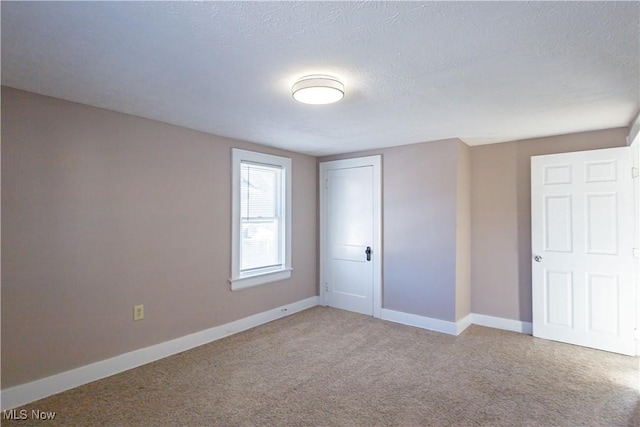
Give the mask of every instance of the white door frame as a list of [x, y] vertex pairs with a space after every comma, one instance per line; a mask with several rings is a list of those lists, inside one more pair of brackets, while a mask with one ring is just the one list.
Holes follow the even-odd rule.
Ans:
[[[632, 164], [634, 168], [634, 220], [635, 231], [634, 254], [636, 254], [634, 277], [636, 296], [636, 318], [635, 329], [636, 351], [636, 355], [640, 357], [640, 256], [636, 256], [640, 250], [640, 179], [637, 175], [640, 168], [640, 133], [637, 133], [631, 141], [631, 133], [628, 138], [628, 143], [631, 148], [632, 158]], [[640, 115], [636, 122], [640, 119]]]
[[320, 196], [320, 300], [322, 305], [327, 305], [326, 298], [327, 283], [325, 279], [327, 264], [327, 217], [326, 213], [327, 205], [327, 174], [330, 169], [373, 166], [373, 209], [374, 218], [372, 266], [373, 270], [373, 317], [381, 318], [382, 298], [382, 213], [381, 159], [380, 155], [369, 156], [349, 159], [321, 162], [319, 170]]

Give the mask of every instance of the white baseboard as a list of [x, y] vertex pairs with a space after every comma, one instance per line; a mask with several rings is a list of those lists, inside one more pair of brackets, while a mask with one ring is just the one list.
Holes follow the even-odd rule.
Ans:
[[532, 335], [532, 323], [497, 317], [473, 313], [471, 315], [471, 323], [482, 326], [527, 334]]
[[458, 322], [454, 322], [437, 319], [386, 309], [381, 309], [381, 319], [416, 327], [444, 333], [452, 335], [457, 335], [469, 326], [471, 322], [467, 322], [468, 316]]
[[458, 335], [472, 324], [527, 334], [532, 334], [532, 323], [472, 313], [457, 322], [446, 321], [387, 309], [382, 309], [381, 319], [416, 327], [453, 335]]
[[462, 319], [456, 322], [457, 329], [457, 333], [454, 335], [458, 335], [461, 333], [466, 329], [473, 323], [472, 320], [472, 314], [468, 315]]
[[185, 351], [190, 349], [295, 313], [318, 305], [320, 298], [316, 296], [303, 300], [202, 331], [155, 345], [127, 353], [108, 359], [28, 383], [6, 389], [0, 392], [0, 410], [11, 409], [70, 389]]

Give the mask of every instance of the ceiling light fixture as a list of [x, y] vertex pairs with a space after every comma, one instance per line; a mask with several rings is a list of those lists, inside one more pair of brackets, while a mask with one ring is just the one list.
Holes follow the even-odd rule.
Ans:
[[333, 77], [325, 75], [311, 75], [300, 78], [293, 86], [292, 91], [293, 98], [300, 102], [308, 104], [328, 104], [336, 102], [340, 100], [344, 97], [344, 86], [340, 81]]

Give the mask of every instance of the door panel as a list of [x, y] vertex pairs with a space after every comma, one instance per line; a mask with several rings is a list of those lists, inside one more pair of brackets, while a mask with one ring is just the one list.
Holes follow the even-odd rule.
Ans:
[[586, 194], [586, 239], [587, 245], [586, 252], [589, 254], [604, 254], [617, 255], [618, 251], [618, 206], [616, 193], [609, 193], [607, 194]]
[[608, 182], [615, 182], [617, 174], [617, 162], [612, 160], [606, 160], [608, 161], [586, 162], [585, 165], [585, 183]]
[[605, 314], [619, 312], [618, 302], [619, 298], [619, 290], [618, 279], [615, 275], [587, 274], [587, 281], [588, 290], [587, 295], [588, 299], [587, 304], [588, 309], [589, 332], [594, 332], [608, 334], [615, 337], [619, 332], [618, 324], [615, 316], [608, 316]]
[[534, 336], [631, 355], [635, 354], [634, 327], [635, 321], [633, 271], [633, 201], [630, 150], [626, 147], [612, 149], [532, 157], [532, 272], [533, 328]]
[[571, 195], [559, 195], [555, 196], [545, 196], [544, 222], [543, 222], [545, 241], [545, 250], [553, 252], [572, 252], [573, 239], [572, 216], [572, 200]]
[[572, 176], [572, 170], [571, 165], [554, 165], [550, 166], [544, 166], [544, 185], [565, 184], [570, 184]]
[[559, 272], [547, 271], [545, 283], [546, 319], [546, 323], [550, 325], [561, 326], [571, 328], [573, 327], [573, 282], [571, 272]]

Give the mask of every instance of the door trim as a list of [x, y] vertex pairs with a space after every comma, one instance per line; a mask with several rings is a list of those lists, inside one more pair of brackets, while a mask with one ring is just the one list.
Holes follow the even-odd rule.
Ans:
[[327, 203], [327, 174], [330, 169], [373, 166], [373, 220], [374, 224], [373, 231], [373, 255], [372, 259], [373, 267], [373, 317], [381, 318], [382, 300], [382, 214], [381, 155], [370, 156], [324, 162], [320, 162], [319, 167], [320, 205], [320, 305], [327, 305], [325, 292], [326, 286], [325, 275], [327, 254], [326, 233], [327, 221], [326, 215]]
[[[634, 281], [636, 296], [636, 313], [635, 328], [636, 350], [636, 356], [640, 356], [640, 257], [635, 259], [634, 272]], [[634, 221], [635, 233], [634, 248], [640, 248], [640, 177], [633, 177], [634, 195]], [[632, 155], [632, 165], [636, 168], [640, 168], [640, 133], [636, 133], [633, 140], [628, 140]], [[640, 124], [640, 120], [636, 119], [636, 125]], [[628, 138], [632, 137], [630, 133]]]

